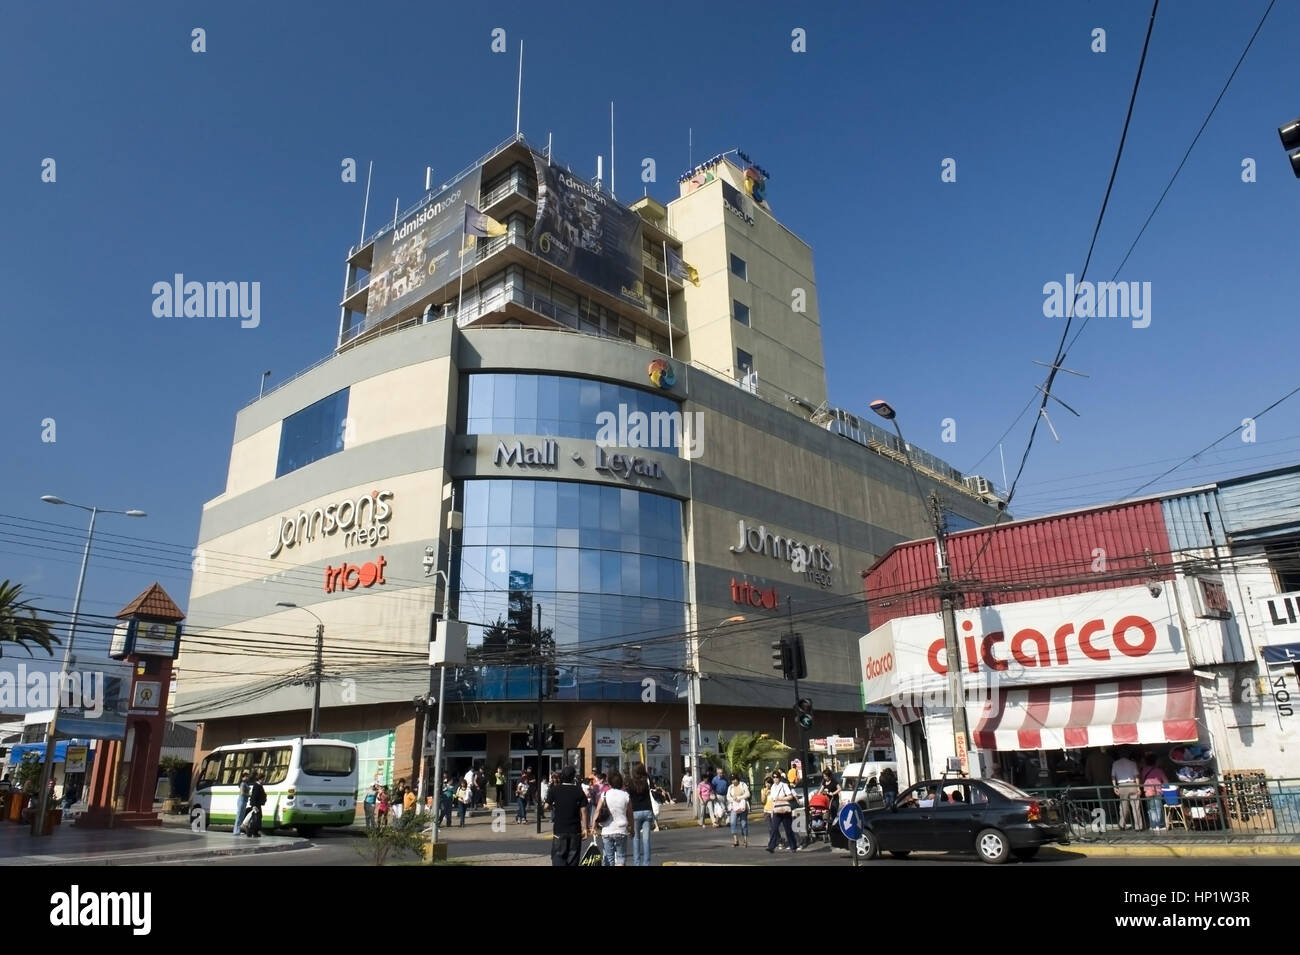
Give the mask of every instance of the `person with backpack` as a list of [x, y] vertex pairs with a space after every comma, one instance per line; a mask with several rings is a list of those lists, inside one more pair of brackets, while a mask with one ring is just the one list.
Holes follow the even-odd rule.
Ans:
[[249, 795], [249, 804], [251, 808], [249, 823], [249, 836], [257, 838], [262, 836], [261, 827], [262, 829], [263, 808], [267, 800], [267, 796], [261, 781], [261, 772], [255, 772], [252, 776]]

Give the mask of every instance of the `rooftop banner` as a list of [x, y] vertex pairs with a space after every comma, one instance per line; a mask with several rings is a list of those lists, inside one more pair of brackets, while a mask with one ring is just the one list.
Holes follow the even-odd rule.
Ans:
[[643, 222], [640, 217], [591, 184], [547, 163], [541, 157], [535, 157], [539, 187], [537, 220], [534, 231], [534, 252], [542, 259], [615, 296], [645, 308], [645, 297], [642, 283]]
[[[462, 263], [460, 252], [466, 204], [478, 204], [482, 170], [478, 165], [452, 184], [436, 192], [430, 191], [414, 209], [410, 210], [390, 229], [375, 240], [365, 324], [372, 325], [420, 301], [422, 295], [459, 275]], [[472, 266], [472, 260], [466, 256], [466, 266]]]

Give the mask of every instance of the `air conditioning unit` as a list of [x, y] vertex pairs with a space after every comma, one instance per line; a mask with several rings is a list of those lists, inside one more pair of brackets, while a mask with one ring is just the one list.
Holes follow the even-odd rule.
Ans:
[[991, 482], [985, 477], [977, 475], [972, 475], [964, 478], [963, 481], [966, 487], [977, 494], [986, 495], [991, 495], [995, 493]]

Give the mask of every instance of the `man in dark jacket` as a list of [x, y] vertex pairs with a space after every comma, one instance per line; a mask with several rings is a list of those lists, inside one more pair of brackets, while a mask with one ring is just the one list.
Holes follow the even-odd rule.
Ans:
[[571, 764], [563, 768], [560, 785], [549, 787], [547, 804], [553, 808], [553, 837], [551, 853], [553, 866], [578, 866], [581, 857], [583, 840], [588, 830], [588, 815], [587, 802], [581, 787], [576, 784], [576, 770]]
[[266, 792], [262, 784], [260, 772], [255, 772], [252, 777], [249, 795], [249, 804], [251, 811], [251, 819], [249, 825], [249, 834], [253, 837], [261, 837], [261, 832], [263, 812], [263, 807], [267, 800]]

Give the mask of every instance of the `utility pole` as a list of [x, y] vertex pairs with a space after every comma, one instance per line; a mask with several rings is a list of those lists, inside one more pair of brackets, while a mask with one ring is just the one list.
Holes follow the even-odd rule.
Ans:
[[536, 795], [537, 803], [536, 833], [541, 834], [543, 804], [541, 796], [544, 746], [543, 696], [546, 668], [545, 654], [543, 652], [543, 639], [541, 623], [542, 607], [540, 603], [536, 607], [536, 641], [538, 653], [538, 699], [537, 722], [535, 736], [537, 763]]
[[323, 652], [324, 624], [319, 622], [316, 631], [316, 640], [314, 670], [314, 691], [310, 730], [310, 737], [314, 739], [319, 738], [319, 725], [321, 690], [321, 685], [323, 674]]
[[[799, 738], [800, 766], [800, 774], [802, 782], [802, 798], [804, 818], [804, 832], [803, 845], [808, 846], [811, 841], [811, 831], [809, 805], [808, 775], [807, 731], [797, 719], [797, 727]], [[787, 595], [788, 625], [793, 667], [792, 672], [795, 706], [797, 711], [801, 700], [799, 690], [799, 669], [802, 657], [799, 646], [800, 636], [793, 631], [792, 598]]]
[[946, 539], [947, 530], [938, 493], [932, 492], [929, 499], [929, 509], [936, 536], [936, 549], [947, 666], [950, 703], [952, 707], [955, 754], [960, 760], [963, 773], [968, 771], [968, 758], [969, 734], [962, 681], [961, 664], [955, 617], [955, 603], [949, 568]]

